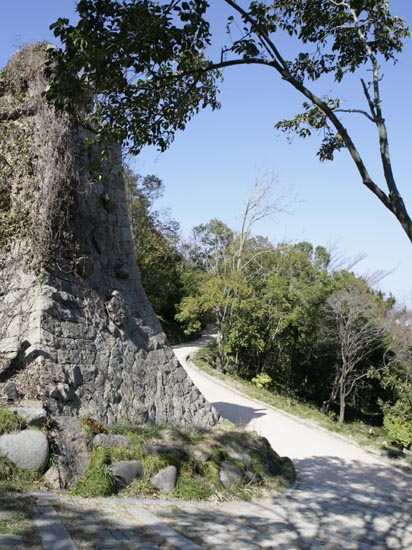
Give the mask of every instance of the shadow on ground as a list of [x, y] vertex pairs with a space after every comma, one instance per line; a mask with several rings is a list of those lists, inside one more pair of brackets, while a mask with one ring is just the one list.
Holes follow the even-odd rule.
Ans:
[[412, 524], [412, 475], [397, 470], [393, 467], [378, 463], [370, 464], [354, 460], [350, 461], [335, 457], [314, 456], [309, 458], [294, 460], [295, 467], [301, 474], [303, 486], [308, 487], [315, 491], [322, 490], [338, 491], [343, 494], [347, 492], [351, 495], [357, 496], [362, 495], [370, 499], [374, 497], [389, 501], [400, 501], [402, 496], [410, 500], [411, 508], [411, 526]]
[[0, 496], [0, 550], [7, 550], [10, 548], [21, 550], [28, 547], [32, 550], [43, 550], [43, 547], [34, 527], [34, 515], [33, 511], [34, 503], [34, 499], [30, 498], [24, 498], [18, 493], [2, 493]]
[[[296, 461], [305, 473], [300, 488], [286, 498], [244, 503], [223, 503], [218, 510], [194, 510], [179, 514], [175, 511], [169, 515], [175, 522], [174, 528], [181, 530], [183, 526], [191, 526], [195, 535], [206, 543], [206, 547], [217, 548], [220, 540], [225, 549], [238, 548], [314, 549], [377, 550], [412, 550], [412, 506], [411, 477], [399, 475], [393, 469], [354, 461], [347, 462], [331, 457], [320, 457], [305, 461]], [[333, 483], [333, 473], [345, 481], [344, 485]], [[210, 533], [213, 524], [220, 538], [216, 539]], [[329, 478], [323, 479], [325, 472], [329, 472]], [[227, 533], [225, 538], [221, 530]]]
[[[314, 457], [310, 459], [295, 461], [303, 475], [298, 489], [285, 498], [269, 498], [259, 501], [191, 504], [186, 502], [158, 503], [151, 501], [103, 500], [95, 501], [84, 499], [62, 501], [50, 500], [69, 532], [78, 550], [94, 550], [113, 546], [119, 550], [145, 549], [149, 550], [172, 549], [171, 540], [158, 535], [165, 523], [203, 549], [248, 550], [261, 548], [283, 550], [317, 550], [325, 548], [332, 550], [412, 550], [412, 530], [411, 511], [412, 507], [411, 478], [383, 466], [339, 459], [332, 457]], [[146, 509], [157, 515], [158, 520], [149, 527], [144, 525]]]
[[242, 406], [234, 403], [222, 402], [211, 402], [213, 406], [222, 417], [230, 421], [239, 426], [245, 426], [255, 419], [263, 416], [267, 413], [267, 409], [263, 408], [262, 409], [258, 408]]

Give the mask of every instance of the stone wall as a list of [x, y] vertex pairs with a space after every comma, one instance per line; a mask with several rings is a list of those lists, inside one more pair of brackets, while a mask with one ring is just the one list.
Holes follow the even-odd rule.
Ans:
[[42, 76], [45, 54], [43, 45], [29, 47], [16, 54], [0, 80], [0, 223], [3, 227], [0, 238], [0, 392], [9, 397], [42, 400], [51, 414], [90, 415], [97, 420], [108, 423], [162, 421], [190, 425], [208, 426], [216, 422], [218, 416], [192, 383], [168, 346], [163, 332], [142, 287], [134, 256], [132, 239], [127, 212], [120, 147], [110, 146], [103, 161], [94, 139], [94, 134], [81, 123], [55, 112], [45, 104], [41, 92], [47, 84]]

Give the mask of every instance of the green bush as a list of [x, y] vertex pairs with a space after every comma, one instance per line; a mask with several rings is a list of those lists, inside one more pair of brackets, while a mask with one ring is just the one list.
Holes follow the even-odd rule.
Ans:
[[257, 377], [252, 378], [252, 384], [253, 382], [256, 386], [256, 387], [260, 389], [265, 388], [270, 385], [272, 381], [271, 377], [267, 374], [266, 373], [262, 373], [255, 376]]
[[398, 444], [406, 448], [412, 447], [412, 397], [397, 401], [393, 406], [386, 408], [384, 419], [384, 426], [387, 431], [389, 436]]

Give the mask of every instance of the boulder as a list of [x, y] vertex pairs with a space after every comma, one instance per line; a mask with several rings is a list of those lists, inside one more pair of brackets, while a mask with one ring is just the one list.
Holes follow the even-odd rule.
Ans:
[[269, 476], [274, 477], [278, 475], [280, 473], [280, 469], [278, 465], [277, 465], [273, 462], [269, 460], [269, 461], [266, 462], [265, 467], [266, 472]]
[[227, 461], [223, 461], [220, 465], [220, 470], [219, 474], [220, 480], [223, 486], [227, 489], [229, 489], [239, 485], [241, 483], [243, 476], [241, 470], [235, 465]]
[[264, 485], [264, 480], [261, 476], [250, 471], [245, 472], [245, 482], [250, 485], [255, 486], [260, 485]]
[[17, 433], [7, 434], [0, 436], [0, 453], [11, 461], [18, 467], [25, 470], [31, 470], [44, 471], [48, 462], [49, 454], [49, 444], [46, 436], [40, 431], [27, 429]]
[[139, 461], [120, 461], [109, 466], [109, 470], [112, 472], [115, 482], [117, 490], [124, 488], [128, 486], [137, 478], [141, 478], [143, 475], [143, 467]]
[[125, 436], [112, 434], [105, 434], [101, 433], [96, 435], [93, 439], [93, 445], [101, 447], [130, 447], [131, 444], [129, 439]]
[[34, 426], [40, 426], [44, 425], [47, 419], [47, 415], [46, 411], [42, 408], [34, 407], [36, 408], [29, 407], [17, 406], [13, 406], [8, 409], [15, 412], [20, 416], [26, 421], [27, 425]]
[[91, 453], [87, 437], [78, 419], [70, 417], [61, 416], [55, 418], [55, 452], [59, 457], [59, 461], [57, 465], [62, 485], [62, 487], [67, 487], [74, 483], [77, 479], [83, 475], [89, 463], [91, 457]]
[[242, 452], [230, 449], [229, 448], [228, 454], [231, 459], [236, 461], [240, 461], [244, 463], [247, 467], [249, 466], [251, 462], [251, 458], [250, 454], [246, 452]]
[[176, 484], [177, 472], [177, 468], [171, 465], [161, 470], [150, 479], [151, 484], [155, 487], [166, 493], [168, 493], [174, 489]]
[[196, 459], [197, 460], [201, 462], [206, 462], [211, 459], [212, 455], [212, 452], [211, 447], [203, 444], [204, 445], [199, 445], [192, 449], [192, 453], [193, 455]]
[[64, 488], [64, 484], [61, 478], [59, 470], [60, 469], [56, 466], [52, 466], [54, 467], [49, 468], [45, 474], [44, 473], [43, 479], [51, 490], [59, 490]]
[[15, 384], [12, 382], [7, 382], [2, 389], [2, 396], [5, 400], [10, 401], [14, 401], [18, 400], [21, 396], [17, 389]]

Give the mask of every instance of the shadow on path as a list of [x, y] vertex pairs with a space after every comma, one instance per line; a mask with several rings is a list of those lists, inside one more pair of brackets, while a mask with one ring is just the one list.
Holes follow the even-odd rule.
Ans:
[[334, 491], [340, 494], [348, 493], [352, 496], [364, 496], [368, 501], [375, 496], [388, 502], [392, 500], [398, 501], [402, 497], [410, 501], [411, 522], [412, 526], [412, 476], [385, 465], [376, 463], [372, 464], [354, 460], [345, 460], [338, 457], [313, 456], [309, 458], [295, 459], [294, 463], [299, 472], [301, 472], [303, 486], [315, 491], [320, 489]]
[[253, 420], [266, 415], [268, 411], [264, 408], [260, 409], [251, 407], [242, 406], [234, 403], [224, 402], [211, 402], [213, 406], [222, 417], [230, 421], [239, 426], [245, 426]]

